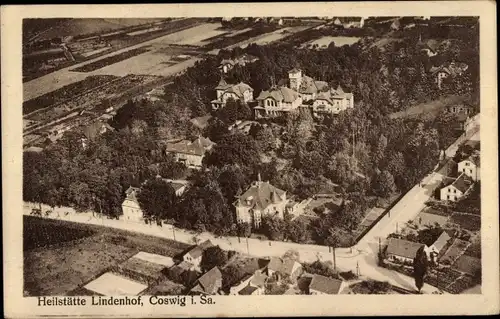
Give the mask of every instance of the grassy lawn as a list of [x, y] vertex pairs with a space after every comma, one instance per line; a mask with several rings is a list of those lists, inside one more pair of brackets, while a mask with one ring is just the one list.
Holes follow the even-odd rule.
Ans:
[[70, 222], [51, 220], [41, 218], [24, 216], [24, 278], [24, 294], [28, 296], [51, 295], [64, 295], [95, 278], [108, 270], [117, 266], [140, 251], [159, 254], [174, 257], [190, 246], [185, 244], [168, 240], [95, 225], [84, 225]]
[[463, 103], [467, 97], [463, 96], [449, 95], [433, 101], [419, 104], [411, 107], [403, 111], [393, 113], [388, 116], [392, 119], [403, 118], [419, 116], [419, 117], [424, 116], [428, 117], [430, 119], [435, 118], [443, 109], [449, 105], [458, 104]]

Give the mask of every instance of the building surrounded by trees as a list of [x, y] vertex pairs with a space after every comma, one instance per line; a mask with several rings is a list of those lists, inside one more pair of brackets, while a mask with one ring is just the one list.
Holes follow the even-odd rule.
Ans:
[[262, 182], [259, 174], [257, 180], [241, 195], [237, 199], [233, 204], [236, 210], [236, 218], [238, 223], [249, 223], [256, 229], [260, 228], [263, 216], [269, 215], [272, 216], [277, 216], [283, 220], [287, 202], [286, 192], [273, 186], [268, 182]]
[[222, 108], [226, 105], [227, 101], [231, 99], [236, 101], [238, 100], [247, 103], [253, 101], [253, 90], [248, 84], [241, 82], [234, 84], [228, 84], [222, 77], [217, 87], [215, 88], [217, 96], [217, 99], [211, 101], [212, 108], [214, 111]]
[[284, 86], [278, 86], [274, 85], [268, 90], [262, 91], [257, 98], [258, 106], [254, 107], [255, 118], [276, 117], [292, 112], [297, 112], [302, 103], [302, 99], [298, 93], [298, 92]]
[[132, 186], [127, 189], [125, 193], [126, 197], [122, 204], [123, 219], [127, 221], [137, 222], [141, 222], [143, 218], [143, 212], [141, 208], [137, 199], [137, 194], [140, 189]]
[[211, 150], [215, 143], [213, 143], [210, 139], [199, 136], [198, 138], [193, 141], [189, 140], [183, 140], [175, 142], [168, 143], [166, 147], [166, 153], [172, 154], [177, 162], [180, 162], [186, 165], [186, 167], [197, 169], [200, 169], [202, 166], [203, 159], [207, 151]]

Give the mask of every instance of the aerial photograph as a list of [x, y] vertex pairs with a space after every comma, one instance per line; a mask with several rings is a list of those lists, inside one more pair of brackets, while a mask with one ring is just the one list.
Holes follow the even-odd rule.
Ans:
[[24, 18], [22, 28], [23, 204], [23, 297], [60, 296], [157, 296], [269, 295], [416, 294], [482, 294], [481, 232], [479, 16], [341, 16], [249, 17], [69, 18]]

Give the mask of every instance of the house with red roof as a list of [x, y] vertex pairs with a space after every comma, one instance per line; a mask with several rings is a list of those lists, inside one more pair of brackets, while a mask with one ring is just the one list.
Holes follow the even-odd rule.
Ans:
[[287, 202], [286, 191], [279, 189], [267, 182], [262, 182], [259, 173], [257, 181], [253, 182], [246, 192], [239, 196], [233, 204], [236, 210], [236, 218], [238, 223], [248, 223], [257, 229], [261, 226], [262, 217], [266, 215], [283, 218]]
[[440, 199], [443, 201], [457, 201], [463, 197], [472, 187], [473, 183], [472, 179], [464, 173], [462, 172], [458, 178], [457, 178], [449, 184], [440, 189]]
[[173, 155], [175, 160], [184, 164], [189, 168], [200, 169], [202, 165], [202, 162], [206, 152], [210, 151], [215, 144], [210, 139], [206, 138], [200, 136], [193, 141], [189, 140], [183, 140], [172, 142], [167, 143], [166, 148], [166, 153]]
[[220, 81], [215, 90], [216, 90], [217, 98], [211, 101], [212, 109], [217, 110], [224, 107], [226, 105], [227, 101], [231, 99], [235, 101], [239, 100], [245, 103], [253, 101], [253, 89], [248, 84], [241, 82], [234, 84], [228, 84], [222, 77]]

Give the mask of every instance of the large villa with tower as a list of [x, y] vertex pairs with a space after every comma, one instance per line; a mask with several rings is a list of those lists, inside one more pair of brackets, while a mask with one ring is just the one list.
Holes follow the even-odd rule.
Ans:
[[354, 97], [352, 93], [346, 93], [340, 85], [335, 89], [331, 88], [326, 81], [318, 81], [302, 73], [302, 70], [295, 68], [288, 72], [288, 85], [273, 86], [268, 90], [262, 91], [257, 99], [259, 105], [254, 108], [256, 118], [280, 116], [288, 112], [297, 111], [299, 107], [310, 108], [315, 115], [324, 114], [337, 114], [347, 109], [354, 108]]

